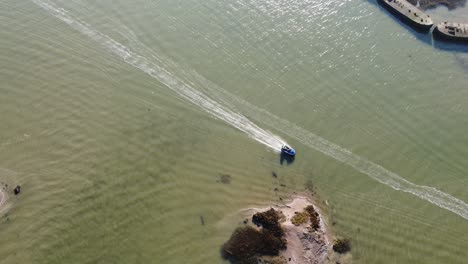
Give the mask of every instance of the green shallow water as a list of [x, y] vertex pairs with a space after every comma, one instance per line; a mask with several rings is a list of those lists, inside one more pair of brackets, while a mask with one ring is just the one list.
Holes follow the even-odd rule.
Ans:
[[[250, 206], [267, 206], [304, 189], [306, 183], [313, 183], [321, 203], [328, 205], [335, 232], [352, 239], [353, 263], [465, 263], [468, 258], [467, 220], [468, 148], [468, 56], [467, 49], [433, 42], [428, 35], [416, 33], [399, 23], [373, 2], [363, 1], [214, 1], [72, 1], [7, 1], [0, 2], [0, 179], [10, 185], [22, 184], [23, 194], [10, 199], [8, 211], [2, 211], [0, 223], [0, 263], [222, 263], [218, 249], [241, 219], [237, 211]], [[294, 162], [288, 167], [272, 149], [279, 142], [276, 136], [287, 141], [300, 153]], [[219, 176], [227, 173], [233, 178], [230, 184], [220, 184]], [[419, 186], [433, 187], [447, 195], [436, 201], [434, 191]], [[434, 10], [430, 13], [437, 19], [447, 16], [446, 10]], [[467, 12], [461, 9], [452, 14], [458, 18]], [[345, 149], [333, 151], [330, 141]], [[368, 162], [381, 166], [388, 171], [370, 166]], [[395, 184], [390, 172], [399, 177]]]

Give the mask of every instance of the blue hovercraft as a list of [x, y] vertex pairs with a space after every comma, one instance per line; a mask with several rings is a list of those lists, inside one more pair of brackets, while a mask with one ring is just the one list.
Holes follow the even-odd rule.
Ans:
[[281, 149], [281, 153], [288, 154], [286, 155], [294, 156], [296, 153], [296, 151], [292, 148], [285, 144], [283, 144]]

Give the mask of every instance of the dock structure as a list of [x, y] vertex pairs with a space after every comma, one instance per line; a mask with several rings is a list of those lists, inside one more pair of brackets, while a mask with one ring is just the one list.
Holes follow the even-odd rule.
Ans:
[[408, 25], [417, 30], [423, 32], [429, 31], [434, 24], [432, 18], [421, 10], [405, 0], [377, 0], [381, 5], [391, 13], [400, 19]]
[[447, 41], [458, 42], [468, 43], [468, 24], [464, 23], [448, 22], [444, 22], [439, 24], [434, 28], [432, 35], [436, 39]]

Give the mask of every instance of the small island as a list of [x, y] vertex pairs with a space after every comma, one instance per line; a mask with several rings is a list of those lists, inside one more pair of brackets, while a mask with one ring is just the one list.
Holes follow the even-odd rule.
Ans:
[[341, 259], [351, 258], [347, 253], [351, 248], [348, 240], [342, 239], [334, 239], [324, 216], [318, 206], [314, 205], [311, 198], [306, 196], [300, 196], [294, 198], [291, 202], [285, 205], [278, 205], [262, 209], [252, 208], [246, 209], [251, 217], [244, 220], [243, 225], [235, 229], [229, 240], [222, 245], [221, 252], [223, 258], [228, 260], [232, 263], [244, 264], [251, 263], [296, 263], [300, 264], [311, 263], [320, 264], [325, 263], [348, 262]]

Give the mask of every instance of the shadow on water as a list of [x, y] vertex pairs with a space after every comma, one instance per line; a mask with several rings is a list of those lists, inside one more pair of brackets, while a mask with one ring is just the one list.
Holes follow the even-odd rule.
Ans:
[[281, 151], [280, 158], [280, 164], [283, 165], [283, 163], [286, 163], [286, 165], [290, 165], [294, 162], [295, 158], [295, 156], [293, 156], [286, 154], [282, 152]]
[[426, 31], [415, 28], [409, 25], [402, 20], [391, 13], [385, 8], [375, 0], [367, 0], [367, 2], [376, 6], [377, 6], [382, 13], [390, 17], [397, 23], [415, 36], [419, 41], [428, 45], [432, 45], [432, 36], [430, 32], [431, 31]]
[[468, 51], [467, 54], [459, 54], [455, 53], [454, 55], [456, 60], [459, 64], [464, 70], [467, 74], [468, 72]]
[[433, 47], [440, 50], [444, 51], [448, 51], [458, 53], [468, 53], [468, 44], [466, 43], [456, 43], [448, 42], [441, 40], [434, 39], [433, 42]]

